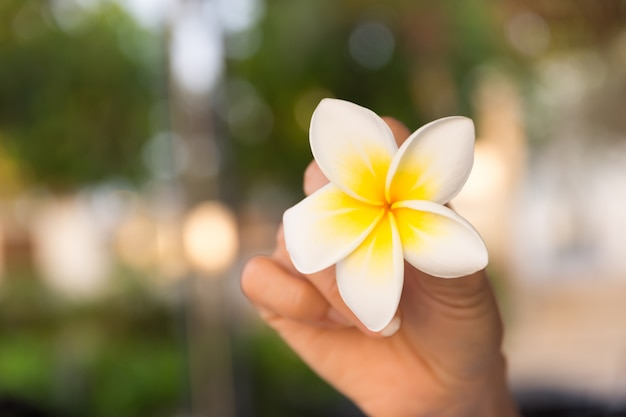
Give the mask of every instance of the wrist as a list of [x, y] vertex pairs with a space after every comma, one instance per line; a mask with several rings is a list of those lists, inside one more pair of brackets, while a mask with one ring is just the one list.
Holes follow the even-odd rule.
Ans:
[[379, 402], [364, 402], [360, 403], [367, 415], [371, 417], [428, 417], [432, 416], [443, 417], [520, 417], [517, 406], [509, 389], [506, 373], [506, 362], [503, 356], [499, 355], [493, 362], [492, 366], [479, 375], [459, 381], [443, 383], [436, 389], [411, 393], [411, 389], [401, 392], [396, 391], [396, 395]]
[[506, 361], [503, 355], [500, 355], [497, 361], [495, 361], [493, 368], [482, 377], [474, 381], [469, 381], [465, 389], [461, 388], [457, 389], [457, 393], [453, 395], [454, 399], [442, 410], [441, 417], [471, 417], [475, 416], [488, 417], [519, 417], [520, 415], [508, 384], [506, 369]]

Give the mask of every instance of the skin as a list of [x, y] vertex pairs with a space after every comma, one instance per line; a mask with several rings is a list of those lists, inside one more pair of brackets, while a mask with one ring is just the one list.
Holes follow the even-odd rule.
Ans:
[[[335, 281], [334, 267], [314, 274], [304, 275], [295, 270], [286, 251], [281, 227], [278, 233], [276, 249], [272, 255], [255, 257], [248, 262], [242, 274], [242, 289], [263, 318], [312, 369], [361, 408], [369, 416], [380, 417], [472, 416], [514, 417], [518, 415], [506, 383], [506, 365], [501, 351], [503, 328], [494, 294], [484, 270], [460, 279], [442, 279], [427, 275], [406, 264], [404, 288], [397, 315], [390, 325], [380, 333], [373, 333], [364, 327], [341, 300]], [[314, 161], [305, 172], [304, 189], [307, 196], [328, 182]], [[385, 119], [399, 144], [411, 133], [395, 119]]]

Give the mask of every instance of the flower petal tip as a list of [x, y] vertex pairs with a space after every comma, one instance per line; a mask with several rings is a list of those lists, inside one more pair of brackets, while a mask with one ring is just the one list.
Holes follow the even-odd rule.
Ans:
[[394, 335], [400, 328], [401, 324], [401, 320], [399, 316], [395, 316], [380, 332], [380, 335], [384, 337], [390, 337]]
[[[366, 328], [370, 331], [376, 333], [380, 333], [381, 335], [386, 337], [387, 335], [383, 333], [394, 326], [394, 317], [397, 318], [395, 310], [392, 314], [385, 317], [381, 316], [376, 317], [364, 316], [359, 317], [359, 315], [356, 316]], [[389, 336], [396, 332], [390, 332]], [[399, 328], [399, 322], [397, 327]]]

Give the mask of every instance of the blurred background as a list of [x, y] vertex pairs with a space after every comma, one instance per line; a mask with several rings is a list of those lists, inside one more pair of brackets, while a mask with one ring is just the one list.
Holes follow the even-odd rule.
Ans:
[[312, 374], [258, 319], [239, 291], [238, 277], [247, 257], [270, 252], [283, 211], [302, 198], [302, 173], [311, 158], [307, 135], [311, 113], [322, 97], [343, 98], [399, 119], [412, 130], [431, 120], [452, 114], [473, 117], [477, 127], [476, 164], [468, 184], [453, 203], [482, 233], [491, 252], [490, 270], [505, 317], [511, 382], [527, 415], [558, 415], [569, 408], [618, 415], [626, 399], [626, 0], [481, 1], [265, 0], [1, 0], [0, 5], [0, 416], [272, 416], [360, 416], [355, 408]]

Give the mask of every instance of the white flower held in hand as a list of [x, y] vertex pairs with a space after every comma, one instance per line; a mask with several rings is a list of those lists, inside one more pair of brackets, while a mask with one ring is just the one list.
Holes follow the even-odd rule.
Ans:
[[286, 246], [295, 267], [303, 274], [315, 273], [336, 264], [336, 276], [339, 292], [347, 305], [369, 330], [380, 331], [393, 319], [399, 303], [404, 279], [404, 258], [416, 268], [433, 276], [451, 278], [467, 275], [485, 267], [488, 261], [487, 251], [481, 237], [467, 221], [444, 205], [458, 193], [466, 181], [473, 165], [474, 123], [466, 117], [448, 117], [431, 122], [413, 133], [399, 149], [387, 124], [374, 112], [350, 102], [334, 99], [323, 99], [313, 114], [310, 129], [310, 144], [315, 159], [330, 183], [285, 212], [284, 227]]

